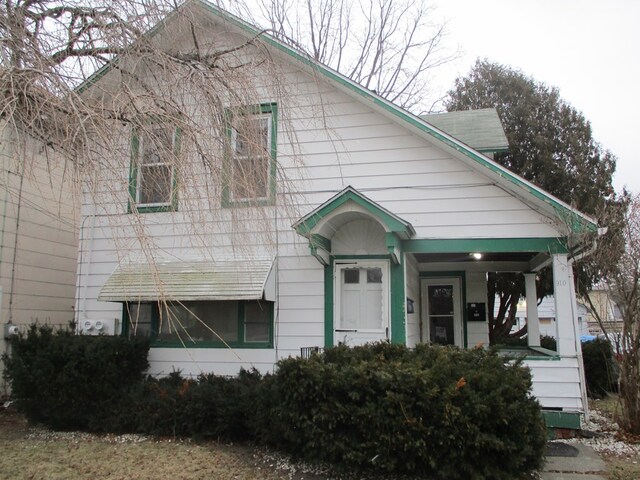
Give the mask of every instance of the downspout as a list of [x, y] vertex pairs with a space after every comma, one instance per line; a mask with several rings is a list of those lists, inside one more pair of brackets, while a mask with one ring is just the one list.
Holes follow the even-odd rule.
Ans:
[[[91, 217], [91, 222], [89, 242], [86, 261], [87, 263], [86, 270], [83, 276], [84, 278], [84, 284], [82, 288], [82, 292], [80, 301], [81, 305], [81, 318], [86, 320], [87, 316], [86, 312], [88, 281], [89, 281], [90, 269], [92, 261], [92, 253], [95, 234], [96, 212], [96, 204], [93, 202], [93, 211]], [[80, 270], [82, 267], [82, 259], [79, 264]], [[84, 225], [81, 225], [81, 230], [84, 230]], [[81, 322], [77, 322], [78, 329]]]
[[9, 303], [9, 314], [8, 323], [11, 323], [13, 319], [13, 305], [16, 269], [17, 252], [18, 246], [19, 232], [23, 189], [26, 164], [23, 164], [21, 173], [20, 174], [20, 181], [17, 204], [14, 244], [13, 259], [12, 264]]
[[[4, 242], [4, 236], [6, 228], [7, 209], [8, 191], [9, 175], [9, 171], [8, 167], [5, 169], [4, 157], [2, 163], [4, 178], [4, 193], [3, 204], [2, 223], [0, 231], [0, 273], [3, 262]], [[1, 308], [0, 309], [0, 322], [2, 321]], [[0, 289], [0, 306], [1, 304], [1, 296], [2, 294]]]

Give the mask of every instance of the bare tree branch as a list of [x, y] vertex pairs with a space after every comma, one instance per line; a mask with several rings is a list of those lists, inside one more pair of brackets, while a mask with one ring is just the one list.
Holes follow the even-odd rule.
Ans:
[[434, 8], [427, 5], [424, 0], [378, 0], [350, 2], [343, 0], [261, 0], [261, 9], [268, 25], [280, 39], [305, 51], [313, 58], [339, 71], [355, 81], [404, 108], [428, 111], [434, 104], [429, 87], [433, 70], [457, 57], [457, 52], [450, 53], [445, 51], [442, 41], [446, 34], [445, 26], [433, 22]]

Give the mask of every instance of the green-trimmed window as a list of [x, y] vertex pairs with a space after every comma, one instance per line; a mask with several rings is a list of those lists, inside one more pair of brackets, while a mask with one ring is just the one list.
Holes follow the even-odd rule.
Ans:
[[277, 130], [277, 104], [269, 103], [238, 109], [229, 109], [226, 113], [227, 128], [226, 129], [228, 145], [225, 161], [225, 172], [223, 190], [223, 206], [246, 205], [269, 205], [274, 203], [276, 186], [275, 181], [276, 172]]
[[252, 348], [270, 348], [273, 343], [273, 302], [261, 301], [192, 301], [163, 303], [153, 302], [125, 303], [126, 333], [130, 336], [150, 336], [154, 346], [168, 346], [219, 347], [230, 346]]
[[[171, 125], [163, 124], [150, 124], [134, 132], [132, 143], [132, 160], [130, 184], [130, 194], [138, 212], [172, 211], [177, 209], [176, 180], [176, 170], [175, 165], [179, 145], [178, 136], [178, 129]], [[129, 211], [133, 210], [130, 205]]]

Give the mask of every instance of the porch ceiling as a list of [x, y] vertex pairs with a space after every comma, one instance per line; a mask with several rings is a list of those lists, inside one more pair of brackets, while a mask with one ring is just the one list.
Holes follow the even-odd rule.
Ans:
[[[467, 253], [415, 253], [414, 256], [419, 263], [450, 263], [479, 262], [472, 257], [472, 252]], [[530, 262], [536, 255], [536, 253], [530, 252], [502, 252], [498, 253], [483, 253], [481, 261], [484, 262]]]

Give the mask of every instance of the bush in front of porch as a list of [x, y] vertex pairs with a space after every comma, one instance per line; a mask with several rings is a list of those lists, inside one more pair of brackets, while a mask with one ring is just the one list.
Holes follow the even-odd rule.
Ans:
[[530, 396], [531, 382], [530, 372], [517, 361], [507, 363], [494, 351], [419, 346], [413, 351], [401, 346], [382, 343], [355, 348], [337, 347], [308, 359], [289, 358], [280, 362], [276, 374], [265, 379], [260, 411], [266, 413], [259, 418], [258, 433], [262, 439], [303, 458], [330, 462], [344, 467], [391, 472], [404, 472], [437, 479], [514, 479], [541, 466], [545, 444], [545, 429], [538, 402]]

